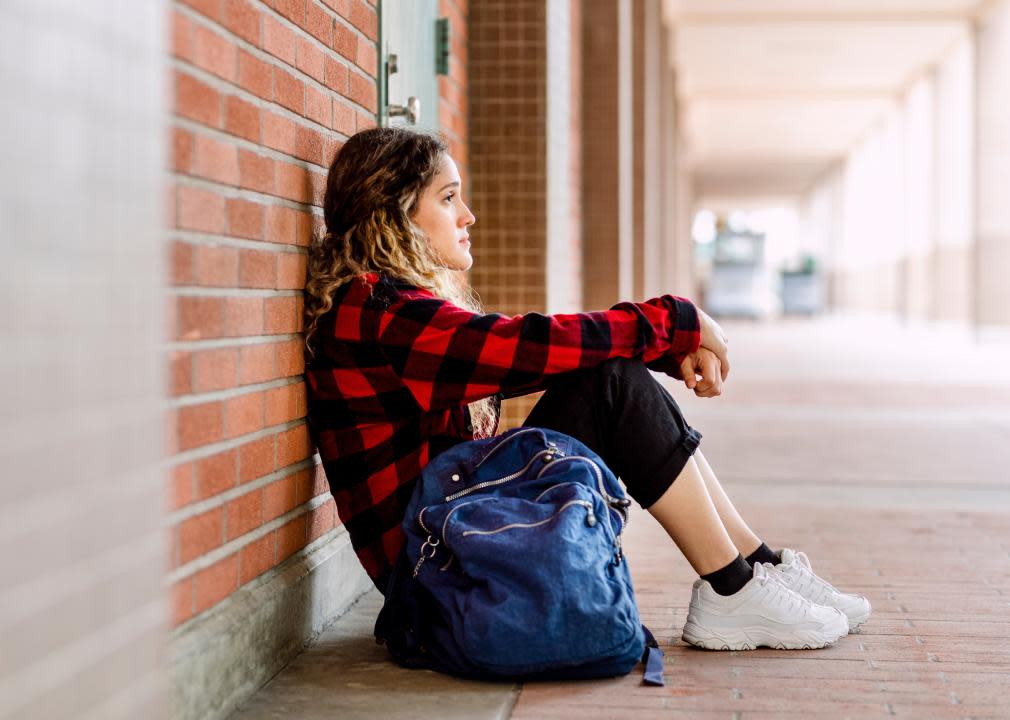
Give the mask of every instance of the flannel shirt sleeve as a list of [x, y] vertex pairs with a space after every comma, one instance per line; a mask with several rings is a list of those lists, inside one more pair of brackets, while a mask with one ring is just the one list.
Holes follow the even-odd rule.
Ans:
[[379, 322], [378, 342], [394, 370], [423, 411], [449, 408], [500, 393], [504, 398], [542, 390], [552, 376], [592, 366], [615, 357], [638, 358], [647, 364], [669, 365], [669, 361], [696, 350], [700, 343], [699, 317], [692, 302], [668, 294], [642, 302], [622, 302], [605, 311], [546, 315], [533, 312], [514, 316], [474, 313], [423, 290], [403, 292], [391, 303]]

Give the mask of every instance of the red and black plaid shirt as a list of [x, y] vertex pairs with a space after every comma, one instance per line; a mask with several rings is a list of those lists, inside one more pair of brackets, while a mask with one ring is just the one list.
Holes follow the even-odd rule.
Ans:
[[606, 311], [548, 315], [533, 313], [511, 317], [500, 314], [475, 314], [420, 288], [370, 272], [341, 286], [335, 293], [333, 309], [321, 318], [314, 339], [315, 356], [306, 367], [309, 427], [339, 512], [360, 561], [379, 589], [384, 592], [390, 571], [404, 543], [401, 522], [416, 481], [429, 460], [456, 443], [474, 438], [467, 403], [489, 396], [505, 398], [543, 390], [553, 376], [593, 366], [613, 357], [640, 358], [652, 368], [676, 373], [676, 361], [699, 346], [700, 336], [697, 313], [690, 301], [667, 295], [639, 303], [623, 302]]

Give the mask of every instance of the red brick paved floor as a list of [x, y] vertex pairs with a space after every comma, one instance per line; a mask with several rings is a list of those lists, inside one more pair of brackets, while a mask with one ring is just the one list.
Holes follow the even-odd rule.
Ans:
[[1010, 717], [1010, 432], [1010, 354], [1005, 346], [975, 346], [949, 334], [831, 321], [729, 326], [735, 368], [723, 398], [703, 401], [673, 388], [690, 421], [704, 433], [703, 449], [750, 524], [774, 547], [788, 546], [807, 551], [817, 572], [840, 587], [867, 594], [875, 610], [862, 632], [818, 651], [705, 652], [686, 646], [680, 638], [694, 575], [686, 562], [647, 512], [635, 514], [626, 544], [642, 614], [666, 651], [666, 688], [643, 687], [638, 671], [622, 679], [576, 683], [528, 683], [522, 688], [511, 718], [678, 718], [876, 717], [953, 718]]

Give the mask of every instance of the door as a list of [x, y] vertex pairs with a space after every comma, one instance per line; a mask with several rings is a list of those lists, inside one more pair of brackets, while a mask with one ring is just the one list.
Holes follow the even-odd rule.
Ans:
[[[439, 130], [437, 61], [438, 39], [438, 0], [381, 0], [379, 7], [380, 19], [380, 112], [379, 123], [383, 125], [407, 126], [430, 131]], [[415, 123], [406, 110], [411, 105], [419, 111]], [[416, 98], [416, 102], [411, 102], [409, 98]]]

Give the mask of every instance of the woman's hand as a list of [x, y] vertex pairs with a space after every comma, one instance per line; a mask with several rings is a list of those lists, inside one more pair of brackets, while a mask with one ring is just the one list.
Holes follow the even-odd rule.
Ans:
[[[696, 352], [686, 355], [681, 361], [680, 366], [681, 376], [689, 389], [693, 389], [696, 395], [704, 398], [715, 397], [721, 394], [725, 374], [722, 370], [718, 356], [707, 348], [701, 347]], [[697, 379], [700, 374], [701, 380]]]
[[[729, 373], [730, 366], [728, 359], [728, 341], [722, 328], [706, 313], [696, 306], [701, 332], [701, 340], [700, 347], [709, 351], [717, 358], [720, 368], [721, 381], [725, 381]], [[688, 375], [686, 373], [683, 378], [687, 379]]]

